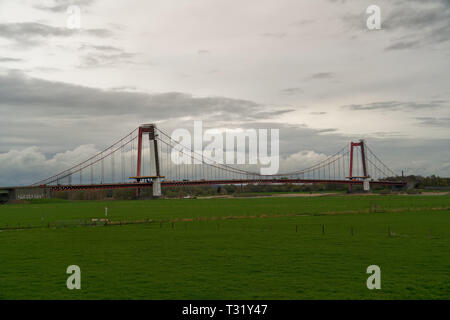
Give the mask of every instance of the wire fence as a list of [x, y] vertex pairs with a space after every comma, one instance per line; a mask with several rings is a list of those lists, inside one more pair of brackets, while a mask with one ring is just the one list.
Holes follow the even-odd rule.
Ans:
[[[437, 226], [417, 226], [411, 230], [411, 225], [398, 223], [390, 224], [363, 225], [358, 223], [352, 224], [313, 222], [303, 222], [298, 219], [302, 217], [326, 217], [328, 214], [289, 214], [267, 215], [230, 216], [163, 219], [153, 219], [147, 218], [138, 220], [128, 219], [114, 219], [100, 218], [57, 220], [50, 222], [43, 222], [39, 225], [20, 223], [0, 226], [0, 232], [9, 231], [72, 229], [81, 228], [104, 227], [117, 227], [133, 225], [146, 225], [153, 229], [161, 229], [177, 231], [207, 232], [219, 230], [236, 233], [243, 232], [251, 234], [255, 232], [271, 232], [272, 235], [293, 234], [309, 236], [353, 237], [368, 236], [386, 236], [392, 238], [422, 238], [439, 239], [444, 237], [445, 233]], [[450, 210], [450, 206], [445, 208], [432, 208], [436, 211]], [[384, 209], [375, 209], [370, 213], [385, 212]], [[276, 218], [291, 218], [295, 220], [285, 221]]]

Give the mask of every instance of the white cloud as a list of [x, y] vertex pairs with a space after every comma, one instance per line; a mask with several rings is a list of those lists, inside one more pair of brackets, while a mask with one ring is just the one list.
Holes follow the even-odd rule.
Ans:
[[280, 172], [290, 172], [307, 168], [320, 162], [321, 161], [325, 160], [328, 156], [322, 153], [318, 153], [312, 150], [304, 150], [290, 155], [286, 157], [282, 157], [280, 160]]
[[19, 150], [11, 150], [5, 153], [0, 153], [0, 181], [0, 185], [28, 185], [41, 179], [46, 178], [70, 167], [84, 160], [89, 156], [96, 154], [98, 151], [93, 144], [82, 145], [72, 150], [67, 151], [50, 156], [46, 156], [37, 146], [30, 147]]

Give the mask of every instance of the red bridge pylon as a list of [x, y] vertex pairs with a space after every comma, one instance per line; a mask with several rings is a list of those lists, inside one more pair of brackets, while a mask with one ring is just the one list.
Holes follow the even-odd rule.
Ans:
[[[364, 190], [369, 192], [370, 188], [370, 177], [367, 171], [367, 162], [366, 158], [365, 143], [363, 139], [358, 142], [351, 142], [350, 147], [350, 155], [349, 174], [348, 179], [352, 181], [363, 180], [364, 182]], [[361, 176], [353, 176], [354, 158], [355, 154], [354, 149], [360, 147], [360, 151], [363, 175]], [[351, 192], [352, 190], [352, 184], [348, 184], [348, 191]]]

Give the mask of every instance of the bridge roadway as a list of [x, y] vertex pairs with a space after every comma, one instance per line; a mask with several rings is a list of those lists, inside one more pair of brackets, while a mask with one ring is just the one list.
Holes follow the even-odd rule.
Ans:
[[[167, 180], [161, 182], [163, 187], [180, 186], [221, 185], [244, 184], [299, 184], [297, 183], [305, 184], [318, 183], [329, 184], [362, 185], [364, 181], [358, 180], [331, 180], [309, 179], [256, 179], [254, 180], [238, 179], [236, 180], [196, 180], [174, 181]], [[99, 184], [75, 185], [42, 185], [39, 187], [49, 189], [52, 191], [89, 190], [110, 189], [139, 188], [148, 188], [152, 187], [152, 182], [141, 182], [139, 183], [136, 182], [132, 183], [121, 183]], [[393, 186], [402, 187], [406, 185], [406, 182], [400, 181], [371, 181], [370, 184], [374, 185]]]

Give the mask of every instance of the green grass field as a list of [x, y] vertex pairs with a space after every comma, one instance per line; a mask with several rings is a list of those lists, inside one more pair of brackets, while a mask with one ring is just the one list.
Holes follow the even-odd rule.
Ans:
[[[90, 202], [44, 201], [0, 206], [0, 299], [450, 299], [450, 197], [429, 195], [351, 196], [342, 195], [322, 197], [259, 198]], [[66, 288], [66, 268], [70, 265], [80, 265], [82, 276], [82, 289], [71, 291]], [[366, 286], [366, 268], [373, 264], [381, 266], [382, 290], [368, 290]], [[104, 218], [105, 206], [108, 208], [109, 225], [90, 226], [92, 219]], [[133, 221], [139, 224], [124, 224]]]

